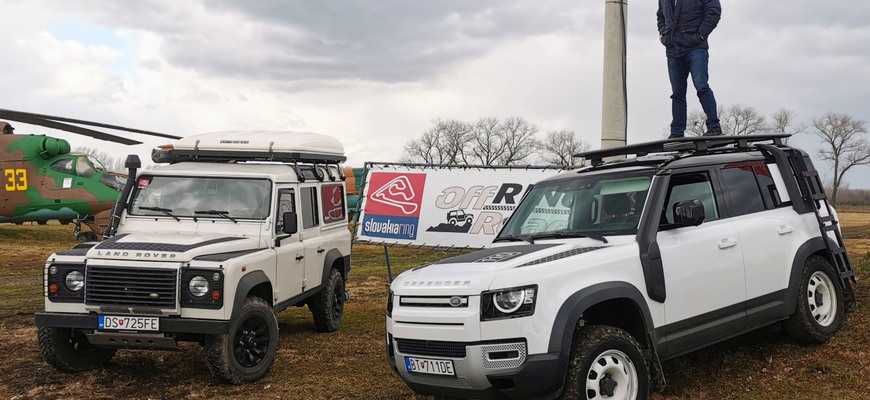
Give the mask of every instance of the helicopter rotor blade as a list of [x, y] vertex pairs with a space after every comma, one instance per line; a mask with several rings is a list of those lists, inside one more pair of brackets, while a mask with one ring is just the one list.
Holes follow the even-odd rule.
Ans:
[[86, 128], [68, 124], [63, 122], [74, 123], [105, 128], [147, 135], [172, 139], [180, 139], [180, 137], [161, 133], [90, 121], [32, 113], [23, 112], [5, 109], [0, 109], [0, 118], [52, 128], [71, 132], [103, 140], [111, 141], [128, 145], [133, 144], [141, 144], [142, 142]]

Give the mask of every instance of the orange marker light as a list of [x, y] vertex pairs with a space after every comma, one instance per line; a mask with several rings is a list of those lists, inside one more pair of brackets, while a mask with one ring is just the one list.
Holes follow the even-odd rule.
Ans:
[[221, 296], [219, 291], [213, 291], [212, 295], [212, 299], [216, 301], [220, 299]]
[[58, 292], [58, 288], [57, 284], [51, 284], [49, 287], [49, 291], [52, 293], [56, 293]]

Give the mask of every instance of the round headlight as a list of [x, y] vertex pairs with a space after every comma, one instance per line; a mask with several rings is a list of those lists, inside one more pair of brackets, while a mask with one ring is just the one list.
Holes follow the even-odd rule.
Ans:
[[495, 293], [493, 297], [493, 302], [497, 310], [506, 314], [512, 313], [518, 310], [522, 305], [525, 299], [525, 290], [519, 289], [515, 290], [504, 291]]
[[189, 291], [193, 296], [198, 297], [202, 297], [207, 293], [209, 289], [209, 285], [207, 279], [201, 276], [194, 276], [190, 281], [188, 287]]
[[84, 275], [79, 271], [74, 270], [67, 273], [65, 278], [65, 282], [67, 289], [73, 292], [80, 291], [84, 286]]

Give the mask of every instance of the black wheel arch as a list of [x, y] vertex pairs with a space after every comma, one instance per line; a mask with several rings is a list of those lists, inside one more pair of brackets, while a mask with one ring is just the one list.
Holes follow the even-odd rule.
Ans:
[[643, 346], [654, 352], [657, 351], [656, 346], [658, 342], [655, 336], [653, 321], [644, 297], [637, 287], [629, 283], [620, 281], [610, 281], [596, 284], [582, 289], [567, 298], [558, 311], [551, 331], [548, 352], [560, 354], [560, 369], [558, 373], [563, 382], [568, 370], [574, 333], [578, 324], [588, 311], [600, 305], [634, 306], [637, 315], [642, 317], [641, 323], [631, 327], [615, 326], [628, 332]]
[[[819, 236], [810, 239], [800, 246], [795, 254], [792, 265], [789, 279], [789, 283], [786, 294], [786, 315], [792, 314], [795, 310], [799, 293], [798, 288], [804, 265], [811, 256], [816, 255], [823, 257], [833, 266], [835, 265], [829, 254], [825, 245], [823, 237]], [[839, 285], [842, 291], [846, 289], [842, 287], [842, 282], [839, 275], [831, 277], [835, 284]], [[835, 246], [834, 241], [829, 238], [828, 239], [832, 246]], [[834, 266], [834, 274], [839, 273]]]
[[350, 269], [350, 255], [344, 255], [337, 249], [333, 248], [327, 252], [324, 258], [324, 263], [323, 267], [321, 285], [325, 284], [327, 281], [331, 270], [338, 260], [340, 266], [339, 271], [344, 279], [346, 280]]
[[253, 271], [243, 276], [237, 285], [233, 303], [232, 318], [237, 318], [240, 313], [245, 300], [251, 293], [263, 299], [268, 304], [273, 305], [272, 287], [272, 283], [263, 271], [257, 271]]

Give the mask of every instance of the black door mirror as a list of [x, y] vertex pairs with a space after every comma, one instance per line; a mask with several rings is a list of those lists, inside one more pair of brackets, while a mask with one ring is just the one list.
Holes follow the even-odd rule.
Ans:
[[705, 219], [705, 212], [704, 207], [700, 200], [696, 199], [678, 202], [674, 206], [674, 226], [679, 227], [696, 226], [701, 224]]
[[297, 233], [298, 227], [297, 214], [294, 212], [285, 212], [282, 217], [283, 221], [282, 232], [286, 234], [290, 234], [291, 235]]

